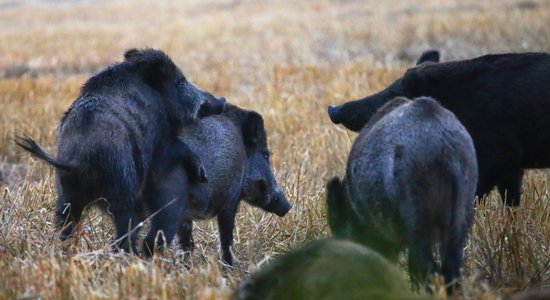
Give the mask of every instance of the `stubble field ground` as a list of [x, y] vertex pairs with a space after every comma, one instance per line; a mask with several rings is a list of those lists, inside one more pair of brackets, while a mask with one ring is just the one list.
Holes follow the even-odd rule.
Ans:
[[[173, 298], [214, 299], [227, 297], [240, 282], [271, 259], [308, 241], [329, 235], [326, 220], [324, 185], [329, 178], [342, 175], [354, 134], [331, 123], [326, 114], [327, 105], [362, 97], [384, 88], [412, 65], [423, 50], [434, 48], [441, 50], [444, 60], [462, 59], [497, 52], [550, 51], [550, 1], [436, 1], [326, 1], [246, 1], [53, 1], [0, 1], [0, 298], [51, 299], [169, 299]], [[79, 239], [70, 245], [62, 245], [53, 226], [55, 197], [53, 169], [18, 150], [9, 139], [17, 132], [28, 134], [54, 153], [56, 131], [61, 115], [76, 97], [83, 82], [95, 72], [121, 59], [124, 50], [136, 47], [152, 47], [166, 50], [192, 82], [245, 108], [256, 110], [264, 116], [276, 178], [294, 207], [286, 217], [280, 218], [243, 204], [238, 215], [234, 251], [238, 261], [234, 268], [225, 268], [218, 260], [217, 226], [214, 221], [198, 221], [193, 232], [197, 248], [190, 256], [173, 247], [165, 256], [150, 261], [114, 253], [108, 248], [114, 232], [109, 217], [94, 210], [88, 211]], [[550, 171], [533, 170], [527, 173], [521, 207], [510, 212], [502, 206], [496, 192], [476, 208], [475, 225], [466, 248], [463, 272], [464, 282], [457, 298], [496, 299], [516, 290], [550, 285]]]

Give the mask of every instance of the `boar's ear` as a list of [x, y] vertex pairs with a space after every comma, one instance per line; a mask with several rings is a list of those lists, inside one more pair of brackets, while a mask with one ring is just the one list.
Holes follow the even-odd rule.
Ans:
[[266, 141], [263, 117], [259, 113], [252, 111], [246, 112], [245, 119], [242, 125], [243, 138], [245, 145], [249, 147], [262, 146]]
[[334, 237], [341, 238], [347, 238], [346, 229], [347, 225], [349, 221], [348, 208], [349, 203], [348, 203], [342, 183], [338, 177], [333, 177], [327, 184], [327, 194], [326, 198], [327, 204], [327, 210], [328, 220], [329, 226]]
[[128, 60], [133, 58], [134, 57], [138, 56], [140, 52], [141, 51], [135, 48], [133, 48], [128, 50], [127, 50], [124, 55], [125, 60]]
[[418, 65], [425, 62], [436, 62], [436, 63], [440, 61], [440, 55], [439, 51], [435, 50], [426, 50], [428, 51], [424, 51], [418, 60], [416, 64], [417, 65]]
[[126, 61], [134, 66], [137, 73], [141, 75], [145, 82], [152, 87], [160, 91], [161, 91], [165, 85], [172, 82], [177, 77], [177, 68], [170, 58], [164, 53], [162, 51], [151, 49], [140, 50], [136, 49], [129, 49], [124, 55]]

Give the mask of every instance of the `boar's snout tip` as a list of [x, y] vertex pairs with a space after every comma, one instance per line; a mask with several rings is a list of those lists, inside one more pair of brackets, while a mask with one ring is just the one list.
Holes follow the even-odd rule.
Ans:
[[328, 108], [328, 114], [330, 118], [333, 123], [338, 124], [340, 123], [338, 117], [337, 118], [337, 114], [341, 108], [336, 105], [329, 105]]
[[284, 210], [284, 214], [286, 215], [290, 209], [294, 208], [293, 207], [293, 205], [289, 202], [287, 202]]
[[279, 216], [281, 217], [286, 215], [290, 210], [293, 206], [282, 193], [281, 193], [280, 197], [282, 198], [281, 201], [282, 203]]
[[285, 203], [281, 209], [275, 212], [277, 216], [282, 217], [284, 217], [290, 210], [293, 206], [293, 205], [287, 202], [288, 203]]
[[275, 194], [270, 203], [266, 209], [267, 211], [275, 214], [280, 217], [282, 217], [286, 215], [293, 206], [286, 198], [282, 192], [280, 192]]

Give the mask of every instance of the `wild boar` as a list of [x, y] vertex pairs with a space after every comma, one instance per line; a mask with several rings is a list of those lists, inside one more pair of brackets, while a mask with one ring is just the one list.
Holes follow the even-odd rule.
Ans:
[[[85, 207], [92, 203], [100, 204], [112, 214], [116, 229], [116, 239], [118, 247], [126, 251], [135, 250], [136, 229], [127, 239], [127, 233], [143, 220], [145, 214], [141, 199], [143, 190], [154, 188], [145, 186], [150, 170], [163, 163], [168, 147], [176, 141], [179, 128], [194, 122], [201, 116], [222, 112], [226, 99], [215, 97], [191, 84], [168, 56], [161, 51], [151, 49], [139, 50], [133, 49], [126, 52], [124, 61], [113, 65], [90, 78], [81, 89], [80, 95], [62, 117], [57, 139], [58, 154], [55, 158], [45, 152], [30, 138], [16, 138], [18, 145], [56, 168], [57, 208], [57, 224], [62, 231], [60, 236], [63, 241], [72, 233]], [[184, 151], [180, 156], [183, 165], [197, 163], [189, 152]], [[200, 166], [195, 165], [190, 172], [202, 182], [206, 179]], [[157, 214], [169, 218], [170, 210], [165, 208]]]
[[[176, 190], [180, 189], [182, 194], [189, 193], [188, 199], [179, 202], [178, 207], [173, 209], [173, 214], [182, 214], [181, 222], [169, 227], [181, 226], [179, 232], [180, 244], [185, 251], [193, 249], [192, 230], [192, 220], [205, 219], [217, 216], [222, 254], [222, 260], [232, 266], [233, 260], [230, 248], [233, 242], [233, 233], [236, 214], [241, 200], [282, 217], [293, 207], [288, 201], [274, 178], [270, 164], [270, 155], [262, 116], [256, 112], [242, 109], [229, 104], [223, 113], [202, 119], [194, 125], [183, 128], [180, 137], [202, 161], [208, 174], [208, 183], [190, 183], [181, 167], [176, 164], [171, 168], [164, 168], [164, 172], [159, 173], [150, 179], [163, 182], [152, 186], [165, 185]], [[154, 249], [154, 236], [146, 236], [145, 244], [149, 250]], [[157, 208], [163, 206], [167, 202], [159, 202], [157, 197], [154, 204]], [[169, 222], [159, 217], [159, 222]]]
[[[409, 273], [415, 285], [426, 283], [428, 276], [435, 272], [442, 272], [446, 283], [451, 284], [458, 280], [464, 245], [472, 225], [474, 196], [477, 182], [477, 165], [473, 143], [469, 134], [454, 115], [431, 98], [424, 97], [412, 100], [396, 98], [386, 104], [375, 113], [356, 139], [348, 159], [345, 178], [342, 184], [337, 177], [330, 181], [327, 188], [328, 221], [335, 238], [347, 238], [366, 245], [394, 261], [401, 250], [408, 248]], [[436, 243], [440, 243], [440, 252], [442, 259], [441, 270], [435, 263], [433, 253]]]
[[524, 169], [550, 167], [550, 117], [550, 53], [523, 53], [487, 55], [467, 60], [439, 63], [439, 53], [435, 51], [426, 51], [419, 60], [416, 67], [408, 69], [405, 74], [385, 89], [373, 95], [337, 106], [332, 105], [327, 109], [331, 120], [337, 124], [342, 124], [350, 130], [358, 131], [366, 124], [377, 109], [395, 97], [402, 96], [409, 98], [428, 96], [435, 98], [446, 108], [453, 112], [466, 128], [474, 141], [479, 167], [479, 179], [476, 195], [480, 197], [490, 192], [496, 185], [503, 201], [508, 205], [517, 206], [520, 202], [521, 187]]

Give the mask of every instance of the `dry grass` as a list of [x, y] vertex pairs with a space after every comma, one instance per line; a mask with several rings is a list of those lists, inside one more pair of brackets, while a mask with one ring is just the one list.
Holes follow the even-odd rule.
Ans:
[[[0, 183], [0, 298], [56, 299], [169, 298], [215, 299], [227, 296], [240, 281], [271, 258], [305, 242], [328, 234], [325, 218], [324, 183], [332, 176], [341, 174], [354, 135], [330, 123], [325, 111], [327, 105], [366, 95], [382, 88], [401, 74], [425, 48], [441, 48], [444, 59], [460, 59], [492, 52], [525, 51], [550, 51], [550, 1], [436, 1], [289, 1], [180, 1], [6, 1], [0, 0], [0, 169], [3, 179]], [[17, 130], [25, 132], [53, 151], [59, 117], [77, 95], [80, 86], [90, 74], [121, 58], [125, 48], [149, 46], [164, 49], [195, 83], [244, 107], [258, 110], [265, 117], [276, 175], [295, 208], [282, 220], [246, 205], [240, 206], [235, 237], [235, 253], [239, 261], [234, 269], [224, 268], [217, 260], [217, 226], [213, 221], [198, 222], [194, 232], [197, 250], [190, 256], [173, 249], [164, 257], [148, 262], [135, 257], [113, 254], [107, 247], [114, 231], [108, 217], [93, 211], [88, 214], [80, 238], [71, 245], [62, 245], [52, 225], [55, 196], [52, 170], [17, 150], [8, 139]], [[550, 172], [532, 171], [526, 176], [522, 206], [512, 211], [503, 208], [497, 196], [493, 195], [476, 211], [476, 223], [466, 250], [463, 291], [464, 298], [495, 299], [514, 290], [550, 285]]]

